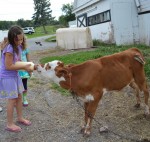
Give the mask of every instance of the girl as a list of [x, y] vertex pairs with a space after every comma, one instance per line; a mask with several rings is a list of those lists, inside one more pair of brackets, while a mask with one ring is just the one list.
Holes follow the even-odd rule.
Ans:
[[31, 123], [29, 120], [23, 118], [22, 111], [22, 97], [21, 95], [24, 89], [23, 88], [22, 80], [21, 79], [19, 75], [17, 70], [19, 70], [23, 69], [31, 73], [30, 64], [26, 65], [21, 65], [19, 66], [15, 65], [15, 62], [20, 60], [21, 50], [22, 45], [24, 45], [24, 35], [22, 30], [21, 27], [17, 26], [12, 26], [8, 32], [8, 40], [9, 44], [3, 49], [1, 61], [0, 74], [0, 98], [6, 98], [8, 99], [7, 106], [7, 123], [6, 130], [13, 132], [20, 132], [21, 130], [21, 128], [14, 123], [13, 120], [13, 116], [14, 108], [16, 108], [17, 116], [17, 122], [24, 125], [28, 126], [32, 124]]
[[6, 37], [4, 37], [4, 40], [0, 43], [1, 53], [2, 55], [2, 51], [8, 43], [8, 38]]
[[[31, 75], [30, 73], [26, 71], [21, 70], [20, 69], [19, 74], [22, 79], [23, 84], [24, 88], [23, 95], [23, 106], [28, 106], [28, 102], [26, 96], [27, 98], [27, 82]], [[30, 61], [29, 52], [28, 47], [27, 49], [25, 44], [24, 46], [22, 46], [21, 61], [28, 62]], [[25, 38], [24, 39], [25, 41]]]
[[[0, 47], [1, 51], [0, 57], [1, 59], [1, 55], [4, 48], [8, 43], [8, 38], [6, 37], [4, 37], [4, 40], [0, 43]], [[3, 110], [2, 106], [1, 108], [0, 106], [0, 112], [4, 111]], [[1, 63], [0, 62], [0, 64], [1, 64]]]

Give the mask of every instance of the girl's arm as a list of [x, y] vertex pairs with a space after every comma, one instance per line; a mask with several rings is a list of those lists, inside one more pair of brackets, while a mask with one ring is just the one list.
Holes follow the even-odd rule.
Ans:
[[6, 54], [5, 52], [5, 66], [7, 70], [25, 70], [31, 72], [29, 71], [33, 71], [30, 69], [31, 64], [23, 65], [23, 64], [18, 66], [18, 65], [13, 64], [13, 55], [12, 54], [7, 52]]
[[[27, 61], [28, 62], [30, 62], [30, 58], [29, 51], [26, 55]], [[28, 72], [31, 78], [32, 75], [32, 72]]]

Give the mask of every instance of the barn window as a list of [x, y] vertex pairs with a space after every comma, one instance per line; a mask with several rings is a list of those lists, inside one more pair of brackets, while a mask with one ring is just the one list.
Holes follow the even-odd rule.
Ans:
[[77, 19], [77, 27], [87, 27], [87, 13], [85, 13], [83, 14], [78, 16]]
[[88, 26], [90, 26], [102, 23], [111, 21], [111, 19], [110, 10], [106, 10], [108, 11], [105, 11], [101, 13], [95, 14], [97, 15], [93, 15], [89, 17], [88, 18]]

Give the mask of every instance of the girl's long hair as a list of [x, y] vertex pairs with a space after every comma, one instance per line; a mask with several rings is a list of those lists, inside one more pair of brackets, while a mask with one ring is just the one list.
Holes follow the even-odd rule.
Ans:
[[[23, 31], [21, 27], [17, 25], [12, 26], [9, 30], [8, 35], [8, 39], [9, 43], [13, 46], [14, 53], [15, 51], [18, 55], [19, 51], [15, 44], [14, 40], [17, 40], [17, 35], [23, 34], [24, 35]], [[23, 39], [24, 37], [23, 41], [22, 46], [26, 46], [26, 42], [25, 44], [26, 41], [24, 36]]]
[[26, 36], [24, 34], [23, 39], [22, 46], [22, 50], [25, 50], [27, 47], [26, 40]]

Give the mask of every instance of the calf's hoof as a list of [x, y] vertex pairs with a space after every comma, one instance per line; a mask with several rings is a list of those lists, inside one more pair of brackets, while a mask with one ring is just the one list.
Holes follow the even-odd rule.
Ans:
[[150, 117], [150, 113], [149, 112], [145, 112], [144, 115], [145, 119], [146, 118]]
[[140, 108], [140, 104], [137, 104], [133, 106], [136, 108]]
[[89, 126], [87, 129], [84, 125], [81, 129], [81, 134], [82, 132], [83, 136], [87, 137], [90, 136], [91, 132]]
[[150, 121], [150, 113], [149, 115], [145, 114], [143, 114], [144, 118], [149, 121]]

